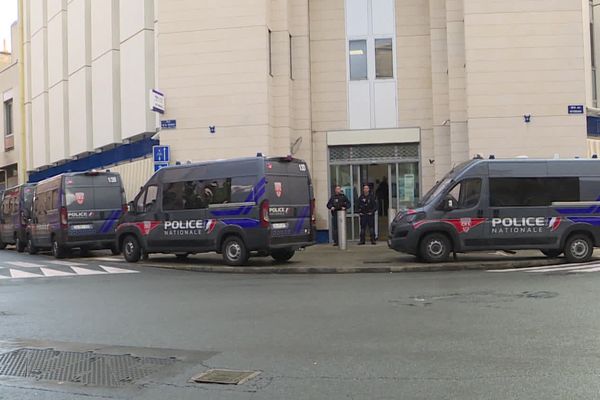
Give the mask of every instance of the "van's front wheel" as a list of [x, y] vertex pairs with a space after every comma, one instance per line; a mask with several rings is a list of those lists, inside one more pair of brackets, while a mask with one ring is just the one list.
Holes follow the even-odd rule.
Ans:
[[38, 250], [33, 241], [31, 237], [28, 237], [27, 244], [27, 248], [28, 252], [30, 255], [34, 255], [38, 253]]
[[233, 266], [240, 266], [245, 264], [248, 260], [249, 254], [244, 243], [242, 239], [236, 236], [231, 236], [224, 241], [222, 248], [222, 253], [224, 262], [228, 265]]
[[52, 243], [52, 253], [54, 257], [58, 259], [65, 258], [67, 252], [65, 248], [59, 244], [55, 238], [53, 238]]
[[564, 253], [566, 258], [568, 262], [573, 263], [578, 263], [585, 262], [589, 261], [592, 257], [593, 251], [593, 242], [587, 235], [572, 235], [567, 241], [565, 245]]
[[15, 245], [17, 252], [22, 253], [24, 252], [26, 247], [26, 243], [23, 243], [23, 242], [18, 235], [15, 240]]
[[294, 255], [295, 254], [295, 250], [291, 249], [280, 249], [276, 250], [272, 250], [271, 256], [275, 261], [280, 262], [286, 262], [290, 260]]
[[141, 257], [141, 247], [138, 240], [132, 235], [128, 235], [123, 241], [122, 250], [124, 258], [127, 262], [135, 263], [139, 261]]
[[445, 262], [448, 260], [451, 250], [451, 243], [446, 235], [439, 233], [433, 233], [424, 237], [421, 242], [419, 248], [419, 255], [422, 260], [428, 263]]
[[546, 256], [550, 258], [555, 258], [559, 257], [562, 253], [564, 251], [560, 250], [541, 250], [542, 253]]

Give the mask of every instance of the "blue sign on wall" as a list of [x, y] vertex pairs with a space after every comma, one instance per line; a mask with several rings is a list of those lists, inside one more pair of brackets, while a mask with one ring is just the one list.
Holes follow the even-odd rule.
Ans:
[[569, 105], [568, 108], [568, 113], [571, 114], [584, 114], [584, 106], [582, 105]]
[[175, 129], [176, 127], [176, 120], [161, 120], [161, 128], [164, 129]]
[[164, 162], [168, 163], [170, 160], [170, 151], [169, 146], [161, 145], [157, 145], [159, 146], [153, 146], [153, 159], [154, 163], [164, 163]]
[[156, 162], [154, 165], [154, 172], [156, 172], [161, 169], [169, 166], [169, 163], [167, 162]]

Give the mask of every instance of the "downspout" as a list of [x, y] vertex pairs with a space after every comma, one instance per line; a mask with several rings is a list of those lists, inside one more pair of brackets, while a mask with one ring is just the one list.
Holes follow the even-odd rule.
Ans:
[[19, 59], [19, 84], [20, 100], [19, 105], [20, 109], [21, 129], [20, 135], [21, 139], [21, 143], [19, 144], [20, 154], [18, 168], [19, 184], [25, 183], [27, 180], [27, 173], [26, 175], [27, 165], [26, 148], [27, 144], [26, 135], [25, 95], [25, 67], [24, 63], [25, 59], [24, 32], [24, 0], [18, 0], [19, 48], [20, 46]]

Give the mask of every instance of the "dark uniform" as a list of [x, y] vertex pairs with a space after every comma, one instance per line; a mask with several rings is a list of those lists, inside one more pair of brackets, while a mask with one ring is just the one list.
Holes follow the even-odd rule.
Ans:
[[374, 214], [377, 209], [377, 202], [374, 195], [370, 193], [366, 196], [363, 192], [358, 200], [358, 210], [360, 217], [360, 244], [365, 244], [366, 230], [368, 227], [372, 245], [375, 244], [374, 219]]
[[344, 209], [348, 209], [350, 205], [348, 198], [342, 193], [338, 194], [334, 193], [327, 203], [327, 208], [331, 211], [332, 217], [332, 232], [333, 238], [335, 245], [338, 245], [338, 228], [337, 211]]

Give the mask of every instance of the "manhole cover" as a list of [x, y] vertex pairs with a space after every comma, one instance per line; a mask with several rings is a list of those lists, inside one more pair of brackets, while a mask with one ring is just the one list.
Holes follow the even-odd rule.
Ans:
[[124, 355], [111, 355], [88, 352], [57, 351], [53, 349], [37, 349], [23, 348], [0, 355], [0, 376], [10, 376], [49, 381], [68, 382], [92, 386], [117, 387], [132, 383], [173, 364], [176, 360], [169, 358], [137, 357], [128, 354]]
[[212, 369], [192, 377], [191, 382], [202, 383], [225, 384], [236, 385], [240, 385], [255, 377], [260, 374], [260, 371], [238, 371], [234, 370]]

